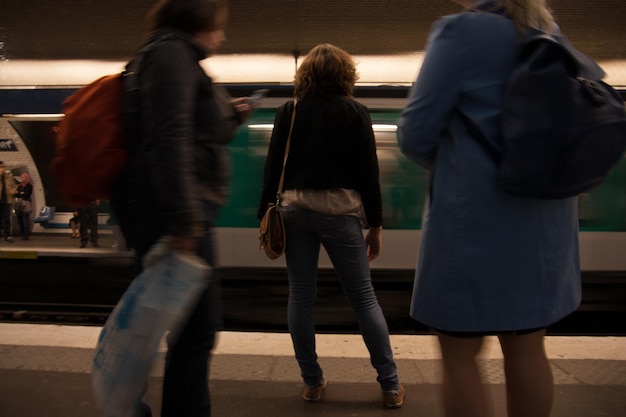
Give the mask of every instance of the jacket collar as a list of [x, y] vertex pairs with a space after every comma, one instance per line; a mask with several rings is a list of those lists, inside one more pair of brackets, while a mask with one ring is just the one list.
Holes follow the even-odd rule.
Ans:
[[165, 27], [159, 29], [149, 36], [148, 43], [151, 43], [158, 40], [164, 40], [168, 38], [172, 38], [181, 40], [188, 44], [193, 50], [197, 56], [198, 60], [204, 60], [207, 56], [206, 51], [202, 48], [194, 41], [193, 36], [188, 33], [174, 28], [169, 27]]

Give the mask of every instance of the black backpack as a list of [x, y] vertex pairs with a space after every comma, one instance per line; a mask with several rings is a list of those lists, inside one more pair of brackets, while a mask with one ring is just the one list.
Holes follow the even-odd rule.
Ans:
[[497, 178], [498, 185], [508, 193], [520, 196], [545, 199], [555, 199], [571, 197], [592, 189], [603, 181], [613, 166], [623, 158], [626, 147], [626, 115], [622, 98], [613, 88], [601, 80], [605, 75], [604, 71], [590, 58], [575, 49], [563, 35], [531, 30], [522, 45], [519, 64], [508, 81], [502, 116], [502, 142], [499, 149], [481, 133], [472, 121], [469, 125], [474, 135], [484, 145], [490, 155], [499, 164]]

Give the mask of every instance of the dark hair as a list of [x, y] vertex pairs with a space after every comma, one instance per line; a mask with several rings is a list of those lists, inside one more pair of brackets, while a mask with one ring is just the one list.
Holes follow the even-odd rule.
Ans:
[[295, 76], [294, 96], [299, 99], [310, 96], [320, 95], [325, 96], [340, 95], [351, 96], [355, 82], [358, 78], [354, 61], [350, 54], [340, 48], [330, 44], [322, 44], [313, 48], [307, 55], [298, 69]]
[[193, 35], [203, 31], [216, 29], [216, 18], [220, 10], [228, 7], [228, 0], [161, 0], [153, 6], [148, 15], [148, 27], [151, 32], [164, 27], [171, 27]]

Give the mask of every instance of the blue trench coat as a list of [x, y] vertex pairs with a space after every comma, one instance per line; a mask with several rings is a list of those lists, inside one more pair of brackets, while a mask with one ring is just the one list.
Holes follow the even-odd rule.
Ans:
[[408, 157], [432, 172], [432, 188], [425, 208], [422, 236], [410, 313], [413, 318], [436, 329], [449, 331], [498, 332], [546, 327], [574, 311], [581, 301], [581, 288], [578, 243], [578, 218], [576, 198], [549, 201], [515, 197], [501, 192], [495, 183], [496, 166], [477, 141], [470, 136], [458, 113], [462, 112], [476, 123], [489, 138], [499, 141], [499, 121], [505, 82], [515, 63], [519, 35], [510, 19], [491, 13], [464, 12], [442, 18], [432, 28], [423, 65], [399, 124], [398, 142], [402, 150]]

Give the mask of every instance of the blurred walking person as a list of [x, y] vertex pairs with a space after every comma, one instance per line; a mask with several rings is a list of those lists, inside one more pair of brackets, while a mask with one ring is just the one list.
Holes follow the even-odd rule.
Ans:
[[[225, 40], [228, 6], [227, 0], [161, 0], [154, 5], [149, 15], [151, 33], [145, 45], [127, 66], [127, 71], [138, 75], [138, 95], [126, 95], [125, 108], [140, 112], [127, 114], [126, 125], [131, 151], [129, 163], [115, 185], [111, 205], [129, 247], [134, 248], [138, 258], [142, 259], [157, 242], [167, 242], [171, 251], [196, 253], [214, 269], [217, 262], [214, 228], [221, 206], [226, 202], [230, 172], [227, 145], [233, 138], [237, 127], [248, 117], [251, 110], [243, 98], [232, 100], [223, 88], [213, 82], [199, 62], [213, 55]], [[217, 331], [221, 326], [221, 303], [219, 278], [213, 273], [208, 284], [182, 328], [168, 336], [161, 413], [162, 417], [207, 417], [212, 415], [208, 381], [209, 362]], [[142, 417], [152, 415], [149, 407], [144, 404]]]

